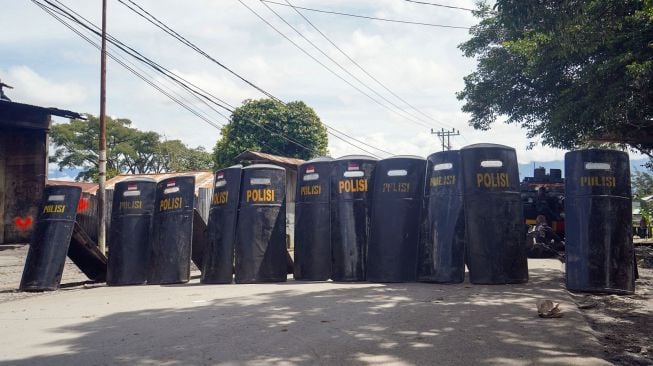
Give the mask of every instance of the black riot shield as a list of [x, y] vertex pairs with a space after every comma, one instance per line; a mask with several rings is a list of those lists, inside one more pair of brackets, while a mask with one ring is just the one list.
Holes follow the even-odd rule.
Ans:
[[566, 284], [568, 289], [574, 291], [615, 293], [616, 294], [631, 294], [635, 292], [634, 261], [634, 249], [632, 239], [632, 211], [629, 159], [627, 153], [611, 150], [590, 149], [570, 152], [565, 155], [565, 179], [566, 261]]
[[434, 153], [427, 158], [427, 163], [423, 223], [425, 224], [420, 246], [418, 280], [425, 282], [448, 283], [459, 283], [464, 281], [465, 271], [464, 259], [465, 243], [465, 222], [463, 204], [462, 166], [460, 151], [452, 150]]
[[295, 280], [318, 281], [328, 280], [331, 275], [331, 249], [330, 202], [330, 183], [333, 158], [317, 158], [304, 163], [299, 166], [296, 193], [295, 218], [295, 251], [294, 276]]
[[506, 146], [493, 144], [477, 144], [461, 148], [463, 167], [463, 178], [467, 241], [467, 262], [470, 273], [470, 282], [477, 284], [494, 284], [523, 283], [528, 281], [528, 273], [526, 251], [526, 239], [522, 204], [520, 196], [517, 157], [514, 149]]
[[333, 169], [331, 179], [331, 203], [330, 207], [331, 215], [332, 271], [331, 278], [335, 281], [365, 281], [365, 270], [366, 254], [370, 230], [370, 212], [371, 194], [373, 187], [373, 175], [377, 160], [370, 156], [343, 156], [333, 162]]
[[216, 172], [214, 179], [214, 185], [208, 223], [208, 239], [204, 255], [201, 282], [209, 284], [231, 283], [233, 278], [234, 252], [241, 181], [242, 165], [236, 165]]
[[260, 164], [249, 166], [243, 169], [236, 236], [235, 259], [235, 283], [278, 282], [286, 281], [287, 275], [286, 244], [285, 175], [285, 169], [274, 165]]
[[151, 244], [151, 257], [148, 274], [148, 284], [168, 284], [189, 282], [190, 276], [190, 266], [193, 220], [194, 194], [195, 176], [179, 176], [162, 180], [157, 183], [153, 222], [153, 228]]
[[147, 272], [150, 238], [155, 199], [156, 183], [153, 179], [145, 178], [137, 178], [116, 183], [114, 188], [109, 245], [107, 285], [127, 285], [144, 284], [147, 280]]
[[23, 291], [49, 291], [56, 290], [59, 286], [74, 226], [77, 208], [81, 193], [81, 188], [70, 186], [47, 186], [44, 191], [42, 202], [40, 206], [35, 229], [32, 236], [19, 289]]
[[409, 156], [397, 156], [380, 160], [375, 168], [371, 215], [371, 234], [367, 252], [366, 279], [372, 282], [408, 282], [416, 280], [419, 239], [420, 219], [426, 162], [424, 158]]

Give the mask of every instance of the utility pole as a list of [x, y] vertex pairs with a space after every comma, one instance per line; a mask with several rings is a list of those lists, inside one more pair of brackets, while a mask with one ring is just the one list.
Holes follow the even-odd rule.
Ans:
[[[445, 131], [443, 127], [440, 131], [436, 131], [432, 129], [431, 130], [431, 134], [435, 134], [436, 135], [440, 138], [442, 145], [442, 151], [448, 150], [452, 149], [451, 148], [450, 140], [451, 136], [456, 136], [460, 135], [460, 131], [455, 129], [455, 128], [450, 131]], [[446, 144], [445, 141], [445, 137], [446, 139]]]
[[100, 113], [99, 150], [99, 171], [98, 175], [99, 181], [99, 187], [97, 195], [98, 203], [98, 221], [99, 225], [98, 236], [98, 242], [99, 250], [106, 255], [106, 212], [105, 214], [106, 170], [107, 155], [106, 148], [106, 22], [107, 0], [102, 0], [102, 22], [101, 45], [101, 58]]

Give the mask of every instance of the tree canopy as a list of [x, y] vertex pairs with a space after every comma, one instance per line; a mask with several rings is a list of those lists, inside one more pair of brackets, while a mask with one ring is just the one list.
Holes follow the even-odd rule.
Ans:
[[[131, 126], [132, 122], [127, 119], [120, 118], [114, 119], [107, 117], [106, 123], [107, 127], [107, 179], [122, 173], [138, 174], [193, 170], [202, 170], [211, 169], [213, 164], [210, 153], [206, 152], [204, 147], [190, 148], [178, 140], [172, 140], [162, 141], [160, 135], [151, 131], [141, 131]], [[50, 161], [58, 164], [60, 170], [67, 168], [83, 168], [75, 180], [98, 181], [98, 161], [99, 117], [86, 114], [87, 120], [72, 119], [68, 124], [54, 124], [50, 131], [50, 140], [55, 148], [54, 154], [50, 157]]]
[[634, 171], [631, 177], [632, 191], [634, 197], [642, 198], [648, 196], [653, 195], [653, 175], [648, 173], [639, 171]]
[[493, 9], [483, 2], [475, 14], [481, 21], [471, 29], [472, 38], [459, 46], [466, 57], [477, 57], [478, 69], [464, 78], [465, 88], [456, 95], [464, 103], [462, 110], [471, 114], [470, 123], [474, 128], [488, 130], [499, 116], [507, 116], [507, 123], [519, 124], [526, 129], [529, 138], [540, 138], [543, 145], [571, 149], [599, 141], [625, 144], [651, 156], [653, 140], [653, 0], [541, 0], [537, 1], [497, 0]]
[[237, 163], [234, 158], [243, 151], [250, 150], [297, 158], [306, 160], [318, 156], [327, 154], [327, 146], [328, 142], [327, 131], [314, 110], [301, 101], [292, 102], [285, 104], [269, 99], [246, 100], [242, 106], [235, 109], [228, 124], [221, 131], [221, 137], [216, 143], [213, 154], [217, 169]]

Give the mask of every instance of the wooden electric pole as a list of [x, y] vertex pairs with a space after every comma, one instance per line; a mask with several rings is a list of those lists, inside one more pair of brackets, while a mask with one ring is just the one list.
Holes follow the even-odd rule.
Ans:
[[105, 210], [106, 174], [106, 164], [107, 160], [106, 143], [106, 20], [107, 0], [102, 0], [102, 22], [101, 45], [101, 56], [100, 115], [99, 148], [99, 171], [98, 175], [99, 181], [99, 187], [97, 195], [98, 205], [98, 221], [99, 225], [98, 236], [98, 243], [99, 249], [104, 255], [106, 252], [106, 214]]
[[[431, 128], [431, 133], [436, 135], [440, 138], [442, 145], [442, 151], [448, 150], [452, 149], [451, 148], [450, 140], [451, 136], [456, 136], [460, 135], [460, 131], [454, 128], [450, 131], [446, 131], [442, 128], [441, 131], [435, 131]], [[445, 143], [445, 139], [446, 137], [446, 141]]]

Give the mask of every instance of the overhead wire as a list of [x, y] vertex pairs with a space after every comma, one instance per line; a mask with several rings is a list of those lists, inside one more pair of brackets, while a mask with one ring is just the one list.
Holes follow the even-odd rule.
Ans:
[[477, 10], [470, 8], [461, 7], [449, 5], [434, 3], [422, 1], [412, 0], [404, 0], [407, 2], [424, 5], [434, 6], [437, 7], [448, 8], [452, 9], [461, 10], [472, 12], [477, 11]]
[[130, 4], [131, 4], [147, 15], [146, 16], [137, 11], [122, 0], [116, 0], [131, 10], [150, 23], [162, 29], [172, 36], [178, 39], [178, 40], [218, 65], [222, 68], [236, 77], [240, 80], [267, 96], [267, 97], [277, 101], [281, 101], [273, 95], [257, 85], [242, 76], [201, 49], [161, 21], [141, 6], [133, 1], [132, 0], [128, 0]]
[[[382, 103], [344, 78], [307, 51], [291, 39], [259, 14], [251, 8], [241, 0], [237, 0], [245, 7], [262, 21], [274, 30], [280, 35], [287, 40], [302, 52], [314, 61], [320, 65], [332, 74], [377, 104], [386, 109], [394, 113], [398, 114], [395, 110]], [[410, 119], [406, 119], [406, 120], [416, 124], [421, 125], [421, 123]], [[422, 127], [430, 127], [426, 125], [422, 125]], [[400, 114], [399, 114], [400, 117], [406, 118]], [[381, 149], [378, 150], [382, 151]]]
[[[124, 52], [153, 68], [153, 69], [174, 81], [185, 89], [203, 104], [229, 121], [231, 119], [223, 113], [217, 110], [207, 103], [203, 98], [220, 106], [233, 114], [233, 109], [227, 108], [211, 99], [216, 98], [224, 103], [223, 100], [204, 90], [192, 83], [182, 78], [178, 75], [143, 55], [143, 54], [119, 41], [115, 37], [108, 35], [109, 41]], [[282, 135], [284, 134], [260, 123], [252, 121], [248, 121], [274, 135], [276, 135], [304, 149], [313, 153], [318, 152], [308, 147], [289, 137]], [[92, 26], [96, 28], [95, 34], [99, 36], [99, 28], [87, 19], [75, 12], [57, 0], [52, 0], [60, 4], [76, 14]], [[203, 94], [193, 89], [194, 88], [203, 91]], [[192, 88], [186, 84], [188, 83], [194, 87]], [[74, 21], [78, 21], [76, 19], [68, 18]], [[88, 28], [88, 25], [80, 24], [84, 26]], [[182, 81], [176, 79], [180, 77]], [[44, 1], [49, 2], [49, 0]]]
[[[107, 37], [110, 42], [127, 54], [151, 67], [156, 71], [162, 74], [180, 86], [227, 111], [232, 112], [235, 107], [222, 99], [211, 94], [211, 97], [208, 96], [209, 92], [205, 90], [174, 72], [168, 69], [147, 57], [140, 52], [125, 44], [114, 37], [110, 34], [107, 34]], [[101, 31], [99, 27], [92, 22], [58, 0], [43, 0], [53, 6], [52, 1], [57, 3], [79, 18], [87, 23], [82, 25], [79, 20], [68, 13], [67, 17], [71, 20], [76, 22], [83, 26], [96, 28], [94, 33], [99, 36]], [[219, 113], [223, 116], [225, 114]]]
[[[134, 7], [129, 6], [122, 0], [117, 0], [141, 17], [192, 49], [209, 59], [223, 68], [227, 67], [177, 32], [168, 26], [142, 7], [130, 0], [126, 0], [135, 6]], [[348, 139], [390, 155], [394, 154], [385, 150], [366, 143], [346, 133], [336, 129], [323, 122], [323, 123], [327, 128], [338, 132]], [[332, 136], [343, 141], [352, 146], [371, 155], [378, 157], [378, 155], [360, 147], [329, 131], [326, 131]], [[266, 95], [272, 99], [285, 105], [283, 101], [266, 91], [265, 90]], [[263, 89], [248, 81], [248, 84], [251, 85], [260, 91]], [[136, 7], [142, 11], [142, 13], [134, 8]], [[230, 73], [236, 73], [231, 70], [229, 68]], [[239, 76], [242, 80], [247, 80], [243, 78]]]
[[[107, 54], [110, 58], [145, 82], [194, 115], [219, 130], [222, 126], [212, 121], [206, 116], [195, 110], [177, 96], [173, 95], [141, 74], [136, 69], [129, 65], [111, 52], [107, 52]], [[92, 45], [100, 50], [100, 45], [85, 35], [61, 18], [62, 14], [56, 15], [56, 10], [36, 0], [30, 0], [40, 7], [55, 19]]]
[[[250, 7], [245, 4], [242, 0], [238, 0], [239, 2], [262, 21], [269, 26], [301, 51], [337, 77], [378, 104], [396, 114], [396, 112], [387, 106], [372, 97], [336, 73], [334, 71], [305, 50], [295, 42], [293, 41], [287, 36]], [[318, 48], [309, 40], [305, 37], [284, 19], [267, 5], [263, 4], [272, 12], [279, 17], [290, 27], [294, 30], [299, 33], [301, 37], [305, 39], [315, 47]], [[410, 119], [400, 115], [403, 118], [413, 123], [426, 127], [431, 128], [432, 126], [416, 120]], [[262, 3], [269, 2], [269, 1], [260, 0]], [[372, 146], [365, 143], [364, 144], [368, 146]], [[384, 151], [380, 149], [374, 148], [381, 151]], [[328, 55], [324, 55], [331, 59]], [[385, 150], [386, 153], [391, 154]], [[335, 63], [338, 62], [331, 60]]]
[[[138, 67], [122, 57], [115, 55], [109, 51], [107, 53], [110, 58], [129, 71], [146, 83], [200, 119], [219, 130], [225, 125], [210, 120], [207, 116], [191, 107], [186, 100], [177, 93], [173, 91], [167, 91], [163, 88], [137, 71]], [[99, 50], [101, 46], [92, 40], [54, 13], [55, 12], [75, 23], [96, 35], [98, 34], [79, 22], [73, 19], [61, 9], [50, 3], [51, 7], [34, 0], [32, 2], [39, 6], [51, 16]], [[278, 150], [271, 146], [261, 141], [256, 141], [274, 152], [280, 154]], [[229, 121], [228, 117], [216, 110], [219, 113]], [[132, 67], [126, 64], [128, 63], [135, 67]], [[140, 69], [141, 73], [144, 70]], [[176, 97], [172, 95], [173, 93]]]
[[[148, 16], [146, 16], [121, 0], [116, 0], [138, 15], [184, 44], [220, 66], [227, 69], [231, 73], [237, 75], [236, 73], [188, 40], [184, 37], [162, 22], [149, 12], [137, 4], [130, 0], [128, 1], [145, 14]], [[269, 132], [279, 136], [288, 141], [302, 148], [315, 154], [317, 153], [317, 151], [304, 145], [296, 140], [289, 137], [271, 126], [267, 126], [261, 123], [250, 121], [261, 128]], [[244, 78], [238, 75], [241, 80], [245, 80], [249, 85], [253, 86], [260, 91], [273, 100], [286, 105], [278, 98]], [[233, 113], [234, 109], [230, 109], [229, 112]], [[216, 97], [211, 94], [208, 94], [214, 97]]]
[[[317, 9], [313, 8], [301, 7], [297, 6], [298, 9], [314, 12], [336, 15], [380, 21], [396, 23], [408, 24], [441, 28], [460, 29], [468, 30], [472, 28], [463, 26], [458, 26], [446, 25], [430, 23], [410, 21], [393, 19], [374, 17], [334, 11]], [[268, 0], [260, 0], [264, 2], [275, 4], [283, 6], [290, 6], [290, 5]]]
[[[345, 68], [337, 61], [330, 56], [314, 43], [300, 32], [297, 28], [292, 25], [284, 18], [263, 1], [260, 2], [265, 6], [282, 21], [303, 39], [340, 69], [367, 89], [395, 108], [404, 113], [409, 117], [401, 114], [364, 92], [359, 88], [355, 86], [349, 81], [319, 61], [297, 44], [291, 41], [293, 44], [310, 57], [324, 67], [331, 73], [375, 102], [390, 111], [405, 119], [422, 126], [423, 127], [432, 127], [423, 122], [420, 118], [413, 115], [407, 112], [403, 109], [364, 82]], [[285, 38], [290, 41], [289, 37], [283, 37]], [[277, 31], [277, 33], [282, 34], [281, 32]]]
[[430, 116], [407, 101], [393, 91], [368, 71], [341, 48], [312, 22], [288, 0], [285, 0], [287, 4], [291, 6], [296, 13], [300, 15], [304, 20], [328, 42], [343, 55], [353, 64], [366, 75], [393, 96], [413, 110], [425, 117], [438, 124], [450, 127], [454, 126], [449, 125]]

